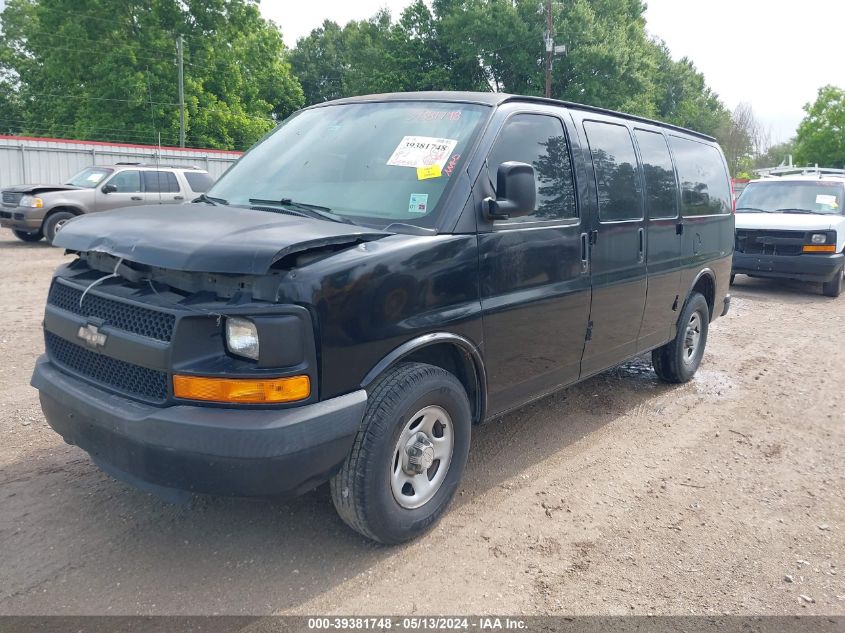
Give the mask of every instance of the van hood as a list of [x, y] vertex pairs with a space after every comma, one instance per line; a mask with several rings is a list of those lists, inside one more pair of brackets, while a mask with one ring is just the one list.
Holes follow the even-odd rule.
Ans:
[[842, 215], [767, 213], [750, 213], [736, 212], [735, 217], [735, 225], [737, 229], [790, 230], [806, 231], [819, 230], [829, 230], [841, 225], [845, 219]]
[[59, 191], [76, 190], [82, 188], [71, 185], [61, 184], [26, 184], [24, 185], [15, 185], [3, 188], [3, 191], [25, 194], [33, 194], [44, 193], [52, 191]]
[[341, 247], [382, 238], [390, 234], [355, 225], [237, 207], [199, 204], [134, 207], [81, 216], [67, 222], [57, 234], [53, 244], [74, 252], [100, 252], [141, 264], [188, 272], [247, 274], [265, 274], [275, 262], [286, 256], [327, 247]]

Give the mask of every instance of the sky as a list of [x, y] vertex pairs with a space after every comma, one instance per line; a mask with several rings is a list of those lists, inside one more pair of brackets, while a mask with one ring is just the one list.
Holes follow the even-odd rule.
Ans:
[[[842, 33], [845, 22], [845, 0], [648, 0], [647, 27], [651, 34], [664, 40], [675, 58], [689, 57], [704, 75], [709, 85], [731, 110], [742, 102], [750, 103], [758, 119], [770, 132], [772, 144], [791, 138], [804, 115], [803, 105], [814, 100], [819, 88], [827, 83], [845, 87], [845, 50]], [[410, 0], [262, 0], [262, 14], [280, 25], [287, 45], [291, 46], [327, 19], [343, 24], [352, 19], [366, 19], [385, 6], [396, 17]]]

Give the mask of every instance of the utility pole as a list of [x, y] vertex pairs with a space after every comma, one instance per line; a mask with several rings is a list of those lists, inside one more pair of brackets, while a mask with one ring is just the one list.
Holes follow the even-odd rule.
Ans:
[[552, 0], [546, 0], [546, 22], [545, 45], [546, 58], [545, 63], [545, 90], [544, 95], [547, 99], [551, 97], [552, 70], [552, 65], [554, 52], [553, 35], [553, 23]]
[[544, 94], [546, 98], [551, 98], [552, 70], [553, 62], [555, 55], [565, 55], [567, 50], [565, 45], [555, 45], [553, 37], [554, 31], [554, 24], [552, 6], [552, 0], [546, 0], [545, 6], [546, 20], [546, 30], [544, 34], [545, 54], [545, 89]]
[[185, 114], [184, 91], [184, 71], [183, 48], [183, 36], [180, 34], [177, 39], [178, 71], [178, 88], [179, 96], [180, 118], [180, 135], [179, 139], [180, 147], [185, 147]]

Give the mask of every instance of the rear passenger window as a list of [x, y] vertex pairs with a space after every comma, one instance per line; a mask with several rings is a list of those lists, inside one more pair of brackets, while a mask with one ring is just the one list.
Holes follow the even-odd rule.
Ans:
[[533, 222], [572, 218], [577, 218], [574, 183], [569, 149], [561, 121], [551, 116], [523, 114], [514, 116], [506, 122], [491, 151], [488, 161], [490, 182], [497, 183], [498, 165], [508, 161], [517, 161], [532, 165], [535, 171], [537, 192], [537, 205], [533, 214], [513, 219], [508, 222]]
[[600, 221], [618, 221], [642, 219], [642, 205], [636, 156], [632, 140], [627, 127], [621, 125], [601, 122], [586, 121], [584, 127], [588, 140], [595, 173], [598, 197]]
[[670, 143], [678, 170], [682, 193], [682, 215], [691, 216], [731, 213], [730, 186], [727, 173], [720, 153], [714, 146], [670, 135]]
[[662, 134], [644, 130], [636, 129], [635, 134], [642, 160], [645, 186], [645, 199], [647, 215], [650, 219], [663, 218], [673, 218], [677, 216], [677, 185], [673, 165], [667, 144]]
[[143, 175], [146, 193], [174, 193], [180, 191], [179, 186], [174, 174], [170, 172], [156, 171], [144, 171]]
[[209, 174], [201, 172], [183, 172], [192, 191], [199, 193], [204, 193], [210, 188], [214, 181]]

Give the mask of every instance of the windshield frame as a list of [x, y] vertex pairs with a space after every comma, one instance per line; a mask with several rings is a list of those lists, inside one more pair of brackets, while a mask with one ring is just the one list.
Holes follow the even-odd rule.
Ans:
[[[79, 189], [95, 189], [101, 185], [115, 173], [115, 169], [107, 167], [93, 165], [84, 168], [75, 174], [62, 184], [81, 188]], [[103, 177], [98, 181], [90, 186], [75, 184], [72, 182], [88, 171], [92, 171], [103, 172]]]
[[[845, 215], [845, 181], [841, 182], [837, 181], [809, 179], [777, 179], [773, 178], [749, 182], [736, 200], [736, 213], [765, 214], [775, 214], [779, 215], [803, 213], [820, 217], [833, 217]], [[839, 208], [827, 211], [823, 210], [805, 209], [797, 207], [793, 208], [786, 202], [780, 203], [771, 209], [765, 209], [757, 206], [760, 202], [742, 202], [743, 198], [750, 192], [753, 196], [754, 191], [766, 187], [788, 187], [791, 186], [814, 186], [820, 189], [816, 195], [822, 195], [820, 187], [829, 188], [831, 194], [836, 195], [839, 201]]]
[[[466, 147], [461, 153], [462, 169], [455, 171], [453, 177], [449, 177], [436, 204], [425, 217], [433, 217], [433, 225], [415, 222], [414, 218], [396, 219], [357, 215], [350, 213], [337, 213], [355, 225], [382, 230], [388, 227], [398, 233], [410, 233], [429, 232], [436, 233], [447, 232], [455, 226], [466, 201], [458, 201], [452, 200], [462, 175], [466, 177], [467, 168], [471, 165], [497, 109], [496, 105], [479, 100], [442, 98], [442, 96], [427, 98], [418, 94], [409, 95], [406, 99], [399, 96], [367, 98], [352, 98], [311, 105], [293, 113], [264, 135], [219, 177], [206, 193], [211, 197], [226, 197], [224, 192], [217, 193], [216, 190], [220, 184], [238, 165], [267, 140], [304, 113], [326, 108], [365, 105], [388, 104], [417, 104], [422, 107], [431, 104], [451, 106], [472, 106], [482, 108], [482, 113], [473, 132], [466, 138]], [[253, 205], [230, 201], [231, 207], [252, 208]], [[312, 200], [297, 200], [294, 202], [314, 204]], [[468, 185], [463, 191], [468, 195], [470, 190]]]

